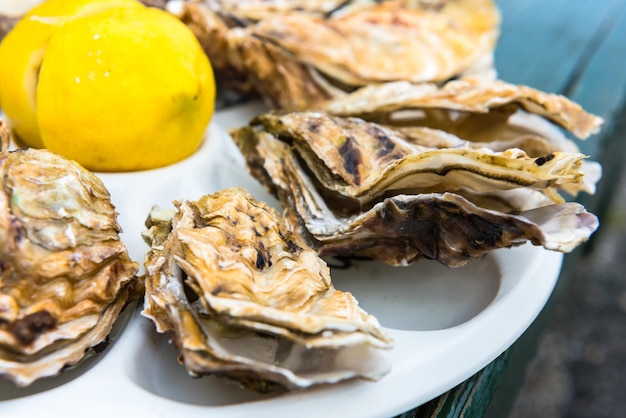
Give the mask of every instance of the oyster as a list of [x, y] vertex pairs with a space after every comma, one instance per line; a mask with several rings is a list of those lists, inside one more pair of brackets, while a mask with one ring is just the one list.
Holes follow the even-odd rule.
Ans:
[[[578, 153], [558, 152], [536, 158], [530, 157], [520, 149], [509, 149], [503, 152], [494, 152], [486, 148], [432, 148], [414, 143], [401, 132], [356, 118], [343, 118], [330, 116], [321, 112], [297, 112], [285, 114], [267, 113], [252, 121], [253, 128], [234, 132], [235, 139], [247, 153], [258, 145], [258, 160], [282, 160], [281, 164], [295, 171], [300, 158], [323, 189], [354, 201], [362, 207], [391, 192], [416, 193], [452, 191], [463, 188], [478, 192], [498, 191], [526, 187], [550, 193], [552, 188], [567, 187], [570, 191], [585, 187], [580, 169], [584, 156]], [[290, 158], [293, 149], [298, 158]]]
[[177, 211], [152, 210], [146, 224], [150, 229], [144, 234], [151, 247], [146, 257], [146, 291], [143, 315], [153, 320], [159, 332], [170, 332], [181, 355], [180, 360], [192, 375], [210, 374], [227, 377], [246, 387], [263, 392], [278, 388], [295, 389], [357, 377], [379, 379], [390, 369], [378, 349], [390, 347], [391, 342], [383, 333], [377, 320], [361, 309], [352, 295], [336, 290], [331, 283], [329, 269], [321, 259], [283, 224], [277, 212], [264, 204], [256, 201], [243, 189], [227, 189], [194, 201], [176, 201]]
[[230, 60], [234, 66], [248, 75], [255, 87], [270, 107], [291, 110], [318, 108], [328, 100], [368, 84], [400, 80], [415, 82], [441, 82], [469, 70], [480, 59], [492, 53], [498, 35], [499, 15], [495, 6], [490, 0], [464, 0], [446, 3], [441, 9], [410, 8], [401, 2], [384, 2], [327, 17], [297, 13], [263, 20], [244, 29], [235, 29], [228, 32], [229, 49], [235, 57]]
[[180, 18], [194, 31], [214, 65], [217, 76], [227, 86], [248, 92], [256, 91], [271, 108], [298, 110], [318, 107], [327, 100], [368, 84], [397, 80], [421, 81], [442, 81], [462, 73], [493, 74], [493, 50], [499, 28], [499, 13], [492, 0], [431, 1], [302, 1], [222, 1], [205, 2], [171, 1], [166, 8]]
[[421, 145], [397, 129], [356, 118], [332, 116], [322, 112], [295, 112], [283, 114], [270, 113], [258, 116], [246, 127], [231, 131], [231, 135], [241, 150], [253, 175], [281, 201], [290, 224], [323, 256], [366, 256], [397, 265], [412, 263], [422, 257], [435, 259], [448, 266], [460, 266], [496, 248], [515, 246], [528, 241], [552, 250], [569, 251], [586, 240], [597, 227], [597, 218], [577, 203], [565, 203], [557, 191], [562, 190], [573, 193], [593, 190], [583, 181], [582, 162], [584, 156], [576, 152], [557, 151], [538, 157], [530, 157], [522, 150], [512, 148], [499, 153], [487, 148], [440, 148]]
[[137, 264], [130, 260], [125, 247], [119, 238], [120, 229], [108, 193], [98, 178], [75, 163], [44, 150], [31, 149], [0, 153], [0, 173], [3, 187], [0, 193], [0, 362], [0, 375], [24, 387], [38, 378], [55, 375], [65, 367], [76, 363], [86, 355], [86, 350], [104, 342], [120, 312], [130, 300], [138, 297], [141, 287], [136, 278]]
[[231, 64], [230, 57], [230, 47], [227, 40], [230, 29], [251, 26], [263, 19], [294, 13], [306, 13], [322, 15], [330, 13], [334, 10], [345, 6], [348, 2], [340, 0], [307, 1], [301, 0], [247, 0], [243, 1], [235, 0], [217, 0], [203, 1], [173, 0], [166, 2], [164, 8], [176, 16], [188, 26], [196, 36], [204, 50], [210, 58], [216, 77], [220, 86], [246, 93], [252, 93], [253, 87], [245, 72]]

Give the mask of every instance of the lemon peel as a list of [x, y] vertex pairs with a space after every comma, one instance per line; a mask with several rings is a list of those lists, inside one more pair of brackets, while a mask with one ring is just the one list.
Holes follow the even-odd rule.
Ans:
[[[98, 0], [74, 0], [82, 5], [82, 12], [70, 16], [59, 13], [38, 13], [29, 21], [31, 25], [47, 25], [46, 39], [34, 54], [31, 50], [28, 76], [21, 76], [30, 84], [18, 91], [22, 119], [7, 114], [19, 136], [30, 146], [44, 147], [76, 161], [92, 171], [134, 171], [161, 167], [181, 160], [192, 154], [202, 142], [206, 128], [213, 114], [215, 98], [215, 83], [210, 63], [192, 32], [175, 17], [159, 9], [145, 7], [134, 0], [118, 0], [121, 6], [98, 9]], [[2, 103], [15, 100], [6, 90], [0, 73]]]
[[14, 133], [27, 145], [39, 148], [43, 147], [35, 114], [35, 94], [39, 69], [43, 60], [47, 43], [55, 30], [74, 18], [96, 13], [110, 8], [129, 7], [145, 7], [136, 0], [49, 0], [42, 3], [28, 12], [7, 35], [0, 46], [0, 101], [3, 111], [11, 123]]

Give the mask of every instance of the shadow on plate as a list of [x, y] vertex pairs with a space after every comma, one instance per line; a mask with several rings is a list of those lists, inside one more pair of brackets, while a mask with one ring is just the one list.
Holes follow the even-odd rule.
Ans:
[[[355, 295], [364, 309], [378, 317], [382, 325], [388, 328], [415, 331], [444, 329], [464, 323], [481, 312], [494, 300], [500, 288], [501, 274], [497, 261], [494, 257], [488, 256], [462, 268], [453, 269], [425, 260], [408, 267], [391, 267], [379, 262], [367, 261], [354, 262], [347, 268], [333, 268], [331, 273], [333, 283], [337, 289], [349, 291]], [[177, 350], [168, 340], [168, 335], [156, 333], [151, 322], [145, 319], [141, 325], [142, 340], [141, 347], [128, 356], [127, 377], [141, 388], [159, 397], [193, 405], [220, 407], [270, 399], [281, 395], [281, 393], [262, 395], [243, 388], [227, 380], [211, 376], [196, 378], [190, 376], [184, 366], [177, 361], [179, 354]]]
[[206, 406], [224, 406], [272, 398], [281, 393], [262, 395], [243, 388], [227, 380], [213, 376], [205, 376], [197, 378], [191, 377], [187, 372], [186, 368], [177, 361], [179, 354], [177, 350], [168, 340], [168, 335], [155, 333], [153, 323], [141, 317], [145, 342], [140, 350], [135, 352], [127, 370], [129, 378], [137, 385], [143, 389], [157, 396], [184, 403]]
[[351, 262], [347, 268], [333, 268], [331, 272], [332, 282], [337, 289], [351, 292], [367, 312], [377, 317], [382, 326], [393, 329], [413, 331], [441, 330], [459, 325], [473, 318], [487, 307], [495, 298], [499, 290], [502, 275], [495, 257], [489, 255], [460, 268], [450, 268], [430, 260], [422, 260], [412, 265], [404, 267], [394, 267], [375, 261], [365, 261]]

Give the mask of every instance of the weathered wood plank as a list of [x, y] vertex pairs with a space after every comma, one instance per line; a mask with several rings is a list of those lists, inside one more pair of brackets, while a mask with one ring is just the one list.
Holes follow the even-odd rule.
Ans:
[[507, 353], [504, 353], [490, 364], [482, 371], [471, 377], [466, 381], [445, 394], [427, 403], [420, 408], [413, 410], [401, 415], [396, 418], [417, 418], [440, 417], [454, 417], [471, 418], [481, 416], [484, 412], [486, 406], [482, 404], [481, 399], [491, 399], [497, 387], [498, 379], [507, 363]]
[[[623, 0], [614, 0], [612, 6], [601, 30], [602, 42], [595, 46], [592, 55], [581, 70], [578, 76], [564, 93], [581, 104], [590, 111], [603, 117], [607, 122], [605, 132], [612, 128], [611, 124], [616, 121], [616, 116], [623, 108], [626, 97], [626, 7]], [[602, 134], [600, 136], [579, 144], [584, 152], [602, 159], [610, 156], [603, 152], [598, 155], [602, 141]], [[609, 136], [609, 132], [604, 133]]]

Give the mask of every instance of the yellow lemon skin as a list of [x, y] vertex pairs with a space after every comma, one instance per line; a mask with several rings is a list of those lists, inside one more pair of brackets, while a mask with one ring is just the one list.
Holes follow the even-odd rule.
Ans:
[[134, 171], [160, 167], [179, 161], [192, 154], [202, 142], [205, 130], [213, 114], [215, 98], [215, 83], [210, 63], [192, 32], [180, 21], [166, 12], [152, 8], [119, 8], [76, 19], [57, 29], [48, 44], [39, 75], [36, 100], [36, 115], [44, 146], [52, 151], [73, 159], [92, 171]]
[[22, 18], [9, 34], [4, 38], [0, 47], [0, 102], [4, 113], [10, 121], [14, 132], [26, 145], [37, 147], [43, 147], [35, 115], [35, 96], [38, 74], [48, 41], [56, 29], [76, 17], [97, 13], [110, 8], [128, 7], [145, 8], [142, 4], [135, 0], [48, 0], [34, 8]]

